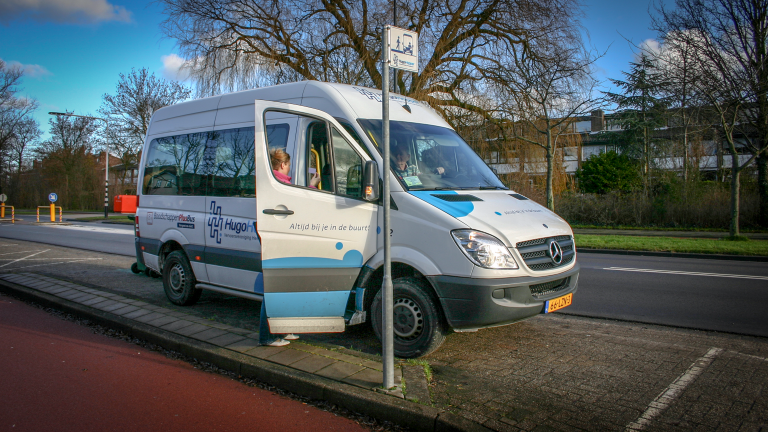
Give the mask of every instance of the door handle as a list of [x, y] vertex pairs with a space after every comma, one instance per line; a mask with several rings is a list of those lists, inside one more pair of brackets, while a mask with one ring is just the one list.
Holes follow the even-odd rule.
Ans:
[[293, 215], [295, 211], [289, 210], [270, 209], [266, 209], [262, 211], [264, 214], [273, 215]]

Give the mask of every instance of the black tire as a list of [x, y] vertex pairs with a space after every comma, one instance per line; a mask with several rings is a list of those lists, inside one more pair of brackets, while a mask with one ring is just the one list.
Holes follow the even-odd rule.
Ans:
[[196, 283], [193, 272], [187, 258], [183, 252], [179, 251], [174, 251], [167, 256], [164, 263], [162, 277], [165, 294], [171, 303], [182, 306], [194, 305], [199, 299], [203, 289], [195, 289]]
[[[441, 346], [445, 339], [447, 331], [439, 309], [425, 282], [413, 277], [406, 277], [393, 280], [394, 344], [394, 355], [401, 358], [414, 358], [426, 355], [434, 351]], [[381, 342], [382, 336], [382, 307], [383, 299], [381, 289], [373, 299], [371, 307], [371, 322], [375, 333]]]
[[134, 274], [138, 274], [141, 273], [141, 270], [139, 270], [138, 263], [134, 262], [131, 266], [131, 270]]

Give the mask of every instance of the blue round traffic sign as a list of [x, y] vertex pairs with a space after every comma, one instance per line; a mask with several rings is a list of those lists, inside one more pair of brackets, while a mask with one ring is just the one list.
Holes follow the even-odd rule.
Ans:
[[55, 203], [57, 201], [58, 197], [56, 193], [50, 193], [48, 197], [48, 198], [51, 203]]

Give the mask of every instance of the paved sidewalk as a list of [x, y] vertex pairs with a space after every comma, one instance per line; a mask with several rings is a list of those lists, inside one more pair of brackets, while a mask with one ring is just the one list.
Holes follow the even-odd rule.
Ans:
[[[8, 282], [32, 295], [35, 300], [58, 304], [95, 319], [119, 327], [136, 336], [146, 338], [152, 342], [239, 373], [244, 376], [249, 376], [306, 396], [328, 400], [348, 408], [420, 430], [485, 430], [481, 426], [448, 413], [423, 405], [403, 400], [407, 394], [403, 390], [403, 370], [407, 370], [413, 389], [426, 388], [426, 378], [421, 367], [396, 366], [395, 375], [396, 389], [385, 392], [382, 388], [382, 363], [359, 356], [355, 356], [296, 341], [285, 347], [259, 346], [258, 333], [172, 310], [122, 296], [37, 274], [0, 274], [0, 281]], [[350, 390], [349, 385], [366, 390], [370, 393], [364, 394]], [[269, 368], [270, 364], [289, 368], [288, 370]], [[329, 386], [328, 380], [349, 386]]]

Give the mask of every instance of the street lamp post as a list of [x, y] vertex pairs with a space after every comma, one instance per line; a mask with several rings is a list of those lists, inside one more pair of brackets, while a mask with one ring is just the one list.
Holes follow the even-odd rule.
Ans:
[[[109, 181], [109, 143], [107, 139], [105, 142], [106, 147], [105, 156], [105, 186], [104, 209], [104, 218], [107, 219], [108, 217], [108, 211], [109, 195], [108, 191]], [[104, 121], [108, 128], [108, 121], [102, 118], [90, 116], [77, 115], [68, 113], [54, 112], [49, 112], [48, 115], [65, 116], [78, 117], [96, 120]]]

